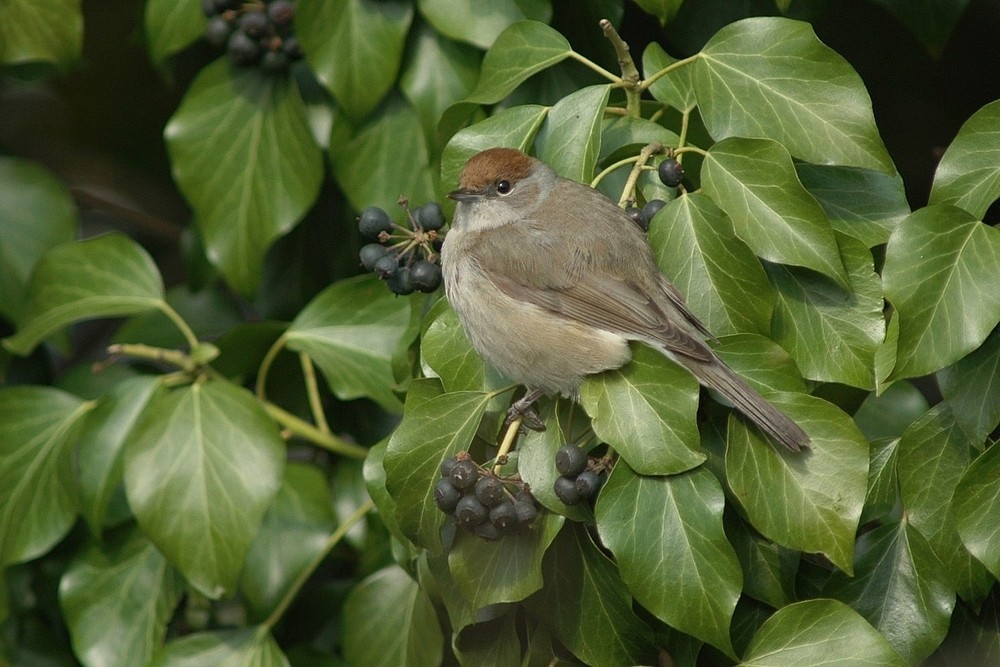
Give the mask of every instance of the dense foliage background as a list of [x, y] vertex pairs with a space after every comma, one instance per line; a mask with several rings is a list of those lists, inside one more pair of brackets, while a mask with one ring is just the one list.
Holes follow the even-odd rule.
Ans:
[[[997, 2], [948, 0], [634, 0], [298, 0], [293, 30], [305, 57], [285, 73], [238, 66], [202, 38], [207, 24], [200, 0], [0, 0], [0, 618], [0, 665], [274, 664], [313, 665], [788, 664], [1000, 664], [1000, 360], [1000, 232], [1000, 94]], [[512, 389], [476, 357], [441, 294], [397, 296], [358, 266], [357, 211], [374, 204], [405, 220], [397, 199], [443, 202], [468, 156], [493, 144], [528, 149], [566, 176], [596, 185], [614, 199], [667, 200], [648, 232], [657, 260], [719, 339], [719, 354], [808, 429], [815, 445], [804, 457], [778, 452], [669, 362], [639, 347], [627, 368], [588, 380], [577, 403], [547, 399], [540, 406], [548, 430], [525, 435], [505, 471], [527, 480], [545, 510], [532, 527], [491, 542], [455, 529], [432, 502], [440, 462], [464, 449], [485, 465], [495, 456]], [[555, 451], [567, 441], [616, 452], [615, 467], [593, 506], [564, 506], [552, 493]], [[678, 150], [690, 182], [668, 189], [640, 165], [664, 159], [651, 143]]]

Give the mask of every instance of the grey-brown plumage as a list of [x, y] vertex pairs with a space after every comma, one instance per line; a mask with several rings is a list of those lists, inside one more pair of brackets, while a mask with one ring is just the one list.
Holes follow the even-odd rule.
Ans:
[[650, 344], [689, 370], [702, 384], [720, 393], [776, 441], [796, 452], [809, 444], [809, 436], [720, 360], [704, 341], [712, 335], [687, 307], [681, 295], [655, 265], [645, 235], [618, 206], [596, 190], [556, 175], [546, 164], [513, 149], [493, 148], [473, 156], [462, 171], [458, 189], [448, 195], [459, 202], [441, 253], [446, 293], [477, 352], [509, 378], [541, 392], [574, 395], [584, 376], [622, 366], [630, 360], [629, 340], [638, 340]]

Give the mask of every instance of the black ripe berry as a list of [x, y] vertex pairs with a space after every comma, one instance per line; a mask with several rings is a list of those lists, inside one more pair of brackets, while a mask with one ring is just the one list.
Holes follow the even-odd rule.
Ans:
[[449, 477], [452, 470], [457, 462], [457, 457], [450, 457], [443, 460], [440, 466], [440, 473], [442, 477]]
[[235, 30], [229, 38], [227, 44], [227, 51], [234, 64], [241, 66], [250, 65], [256, 62], [260, 56], [261, 52], [261, 48], [256, 41], [240, 30]]
[[412, 282], [410, 268], [402, 265], [394, 274], [387, 279], [387, 286], [394, 294], [401, 295], [407, 295], [414, 292], [415, 288]]
[[294, 2], [287, 0], [272, 0], [267, 7], [267, 15], [271, 22], [276, 26], [282, 27], [290, 25], [295, 15], [295, 7]]
[[212, 46], [221, 47], [227, 43], [233, 28], [227, 20], [220, 16], [214, 16], [208, 21], [205, 33], [205, 38]]
[[440, 286], [442, 278], [441, 268], [436, 264], [427, 260], [418, 260], [412, 265], [410, 273], [410, 278], [414, 288], [423, 292], [428, 293], [432, 292]]
[[254, 38], [258, 38], [264, 35], [268, 28], [269, 21], [266, 14], [261, 11], [248, 11], [241, 14], [238, 20], [239, 28], [248, 36]]
[[489, 513], [487, 508], [473, 495], [464, 495], [458, 502], [454, 514], [455, 518], [458, 524], [464, 528], [471, 529], [487, 520]]
[[398, 258], [392, 253], [384, 255], [375, 262], [373, 269], [380, 278], [387, 279], [395, 275], [399, 270], [399, 265]]
[[508, 499], [493, 507], [489, 512], [489, 521], [500, 530], [506, 530], [513, 527], [517, 524], [517, 513], [515, 508], [513, 502]]
[[450, 479], [442, 478], [435, 484], [434, 495], [435, 503], [439, 509], [448, 514], [453, 513], [462, 497], [462, 493], [453, 484]]
[[642, 213], [640, 207], [631, 206], [625, 209], [625, 211], [629, 218], [636, 224], [646, 232], [648, 229], [648, 224], [644, 224], [642, 217]]
[[437, 230], [444, 226], [444, 216], [439, 202], [429, 202], [416, 209], [414, 213], [414, 217], [418, 225], [426, 231]]
[[499, 504], [504, 500], [505, 496], [503, 485], [498, 478], [493, 475], [487, 475], [481, 477], [475, 485], [475, 495], [482, 503], [488, 507], [492, 507]]
[[358, 224], [360, 233], [367, 238], [373, 239], [377, 239], [380, 233], [384, 231], [388, 233], [392, 232], [392, 222], [387, 212], [376, 206], [369, 206], [362, 211], [358, 219]]
[[388, 249], [380, 244], [375, 243], [363, 245], [359, 252], [359, 256], [362, 266], [369, 271], [374, 271], [376, 262], [388, 253]]
[[658, 199], [654, 199], [647, 202], [643, 207], [641, 212], [641, 216], [644, 222], [644, 228], [648, 229], [650, 223], [655, 215], [666, 205], [665, 201]]
[[516, 498], [513, 504], [516, 514], [518, 523], [525, 525], [530, 524], [537, 516], [538, 511], [533, 497], [529, 494], [523, 493], [519, 493]]
[[293, 60], [297, 60], [302, 59], [304, 55], [299, 42], [293, 35], [284, 39], [282, 43], [282, 50]]
[[570, 477], [576, 476], [586, 468], [588, 458], [586, 454], [583, 450], [576, 446], [567, 444], [560, 448], [555, 455], [555, 462], [558, 472], [562, 475]]
[[597, 492], [600, 487], [601, 483], [600, 477], [594, 472], [589, 470], [585, 470], [578, 475], [575, 480], [575, 484], [576, 490], [580, 497], [586, 499], [592, 498]]
[[669, 157], [661, 162], [658, 168], [658, 175], [662, 183], [669, 187], [676, 187], [680, 185], [684, 177], [684, 171], [682, 165], [674, 157]]
[[479, 469], [473, 461], [469, 460], [462, 460], [457, 462], [452, 468], [449, 474], [451, 480], [455, 487], [461, 490], [469, 489], [475, 485], [479, 478]]
[[577, 490], [574, 477], [561, 476], [556, 479], [554, 486], [554, 490], [555, 494], [559, 500], [568, 505], [573, 505], [578, 504], [581, 500], [580, 494]]

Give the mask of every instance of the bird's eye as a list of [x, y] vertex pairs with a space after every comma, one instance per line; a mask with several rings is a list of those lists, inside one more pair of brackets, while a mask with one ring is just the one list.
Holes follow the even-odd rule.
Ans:
[[504, 195], [508, 194], [512, 191], [512, 186], [510, 182], [506, 180], [500, 180], [496, 185], [496, 190], [499, 194]]

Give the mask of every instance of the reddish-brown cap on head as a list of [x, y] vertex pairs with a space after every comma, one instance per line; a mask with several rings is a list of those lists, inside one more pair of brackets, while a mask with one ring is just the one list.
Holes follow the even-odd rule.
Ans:
[[495, 189], [498, 183], [507, 181], [513, 184], [530, 175], [535, 161], [520, 150], [509, 148], [491, 148], [478, 153], [468, 160], [461, 173], [457, 190], [448, 195], [453, 198], [461, 200], [462, 195], [482, 194], [491, 189]]

